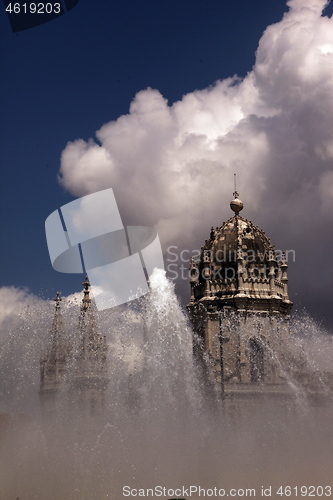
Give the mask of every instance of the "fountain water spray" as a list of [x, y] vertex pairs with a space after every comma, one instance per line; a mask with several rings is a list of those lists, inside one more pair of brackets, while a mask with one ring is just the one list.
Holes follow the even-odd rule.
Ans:
[[[96, 318], [99, 331], [108, 338], [108, 376], [110, 381], [106, 389], [104, 409], [91, 414], [72, 404], [71, 392], [61, 390], [55, 413], [46, 415], [41, 412], [39, 402], [39, 354], [47, 345], [53, 312], [52, 304], [28, 297], [29, 307], [21, 307], [21, 314], [7, 321], [1, 339], [1, 379], [2, 397], [6, 407], [1, 411], [8, 416], [7, 424], [2, 424], [0, 460], [0, 498], [64, 500], [123, 499], [123, 486], [133, 489], [153, 489], [159, 485], [170, 490], [199, 484], [202, 488], [247, 489], [254, 488], [260, 497], [261, 486], [271, 486], [276, 493], [278, 486], [326, 485], [331, 479], [332, 436], [331, 425], [332, 411], [330, 398], [326, 397], [314, 409], [310, 400], [308, 411], [299, 412], [294, 399], [263, 398], [259, 404], [229, 405], [228, 411], [222, 411], [219, 395], [211, 391], [207, 396], [206, 384], [193, 359], [192, 333], [187, 319], [179, 304], [172, 285], [166, 278], [163, 271], [156, 270], [150, 279], [151, 293], [133, 304], [97, 313]], [[320, 335], [313, 324], [311, 340], [297, 337], [295, 343], [301, 342], [310, 368], [311, 351], [307, 352], [306, 346], [315, 344], [315, 337], [332, 360], [331, 341]], [[68, 331], [74, 332], [78, 322], [78, 304], [65, 299], [63, 303], [63, 322]], [[298, 319], [298, 331], [302, 330], [302, 319]], [[194, 492], [190, 498], [203, 498]], [[307, 326], [308, 319], [304, 319], [303, 328]]]

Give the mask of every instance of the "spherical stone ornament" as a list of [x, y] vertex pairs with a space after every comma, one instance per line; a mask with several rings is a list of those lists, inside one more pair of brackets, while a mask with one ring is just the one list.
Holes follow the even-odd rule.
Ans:
[[235, 212], [236, 216], [243, 208], [243, 203], [240, 199], [236, 198], [230, 202], [230, 206], [231, 210]]

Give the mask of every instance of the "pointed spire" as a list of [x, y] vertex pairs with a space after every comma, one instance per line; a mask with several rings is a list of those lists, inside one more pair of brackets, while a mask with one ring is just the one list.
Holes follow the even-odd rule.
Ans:
[[99, 352], [104, 359], [107, 348], [104, 337], [98, 333], [94, 310], [90, 296], [90, 283], [87, 275], [83, 283], [84, 289], [78, 328], [79, 332], [79, 340], [80, 346], [79, 351], [82, 358], [86, 357], [87, 353], [95, 353]]
[[58, 310], [60, 309], [60, 301], [62, 301], [62, 298], [60, 296], [60, 292], [56, 292], [56, 297], [53, 299], [56, 303], [55, 307], [57, 311]]
[[86, 281], [81, 284], [84, 286], [84, 291], [83, 289], [84, 295], [84, 296], [82, 300], [82, 304], [81, 309], [83, 311], [87, 311], [91, 304], [90, 293], [90, 283], [87, 275], [86, 274], [85, 280]]
[[239, 197], [239, 193], [237, 192], [236, 183], [236, 173], [234, 173], [234, 192], [233, 194], [234, 198], [238, 198]]
[[51, 332], [51, 342], [50, 361], [58, 360], [57, 359], [66, 357], [66, 352], [65, 347], [63, 344], [63, 332], [62, 317], [60, 307], [60, 303], [62, 299], [60, 295], [60, 292], [56, 292], [56, 296], [53, 300], [55, 301], [55, 312]]

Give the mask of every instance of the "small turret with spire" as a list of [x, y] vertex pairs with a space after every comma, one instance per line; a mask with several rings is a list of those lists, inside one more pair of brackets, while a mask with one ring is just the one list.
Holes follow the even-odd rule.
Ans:
[[77, 335], [74, 341], [72, 366], [70, 378], [72, 386], [77, 389], [80, 397], [81, 405], [85, 402], [89, 407], [93, 414], [95, 407], [103, 408], [104, 403], [104, 391], [109, 381], [107, 370], [107, 350], [106, 337], [101, 335], [98, 331], [93, 302], [90, 296], [90, 284], [87, 275], [83, 284], [84, 285]]
[[61, 383], [65, 380], [66, 375], [67, 363], [69, 352], [69, 344], [64, 334], [60, 302], [63, 300], [57, 291], [56, 296], [53, 300], [55, 301], [55, 310], [54, 317], [51, 329], [51, 336], [49, 348], [47, 350], [45, 355], [41, 357], [40, 363], [41, 375], [41, 385], [40, 389], [42, 394], [43, 393], [56, 390]]
[[86, 274], [85, 280], [82, 284], [84, 287], [84, 291], [83, 289], [84, 296], [82, 300], [82, 302], [81, 311], [82, 311], [86, 312], [90, 306], [91, 305], [90, 292], [90, 283], [87, 275]]
[[79, 332], [78, 338], [80, 343], [79, 356], [85, 358], [89, 353], [100, 357], [100, 360], [105, 360], [107, 348], [106, 341], [106, 337], [101, 335], [97, 332], [96, 320], [92, 305], [92, 301], [90, 297], [90, 285], [88, 277], [87, 275], [83, 284], [84, 287], [83, 292], [83, 296], [79, 321], [78, 334]]

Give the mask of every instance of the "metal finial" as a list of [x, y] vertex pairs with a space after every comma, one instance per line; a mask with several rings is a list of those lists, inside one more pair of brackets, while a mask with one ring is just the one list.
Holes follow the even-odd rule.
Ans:
[[87, 275], [86, 274], [85, 280], [86, 281], [81, 284], [85, 287], [85, 290], [89, 290], [90, 284], [89, 280]]
[[234, 192], [233, 194], [234, 198], [238, 198], [239, 197], [239, 193], [237, 192], [236, 183], [236, 173], [234, 173]]
[[60, 301], [62, 301], [62, 298], [60, 296], [60, 292], [56, 292], [56, 297], [53, 299], [56, 303], [55, 307], [57, 308], [55, 309], [59, 309], [60, 307]]
[[90, 283], [87, 275], [86, 274], [85, 280], [86, 281], [81, 284], [84, 286], [84, 290], [83, 291], [84, 295], [82, 301], [82, 310], [85, 311], [90, 307], [91, 301], [90, 296], [90, 292], [89, 287], [90, 289]]
[[237, 192], [236, 183], [236, 173], [234, 173], [234, 188], [235, 190], [233, 194], [234, 198], [235, 199], [231, 201], [230, 206], [231, 210], [236, 214], [234, 215], [238, 215], [239, 213], [243, 208], [243, 203], [239, 198], [239, 193]]

